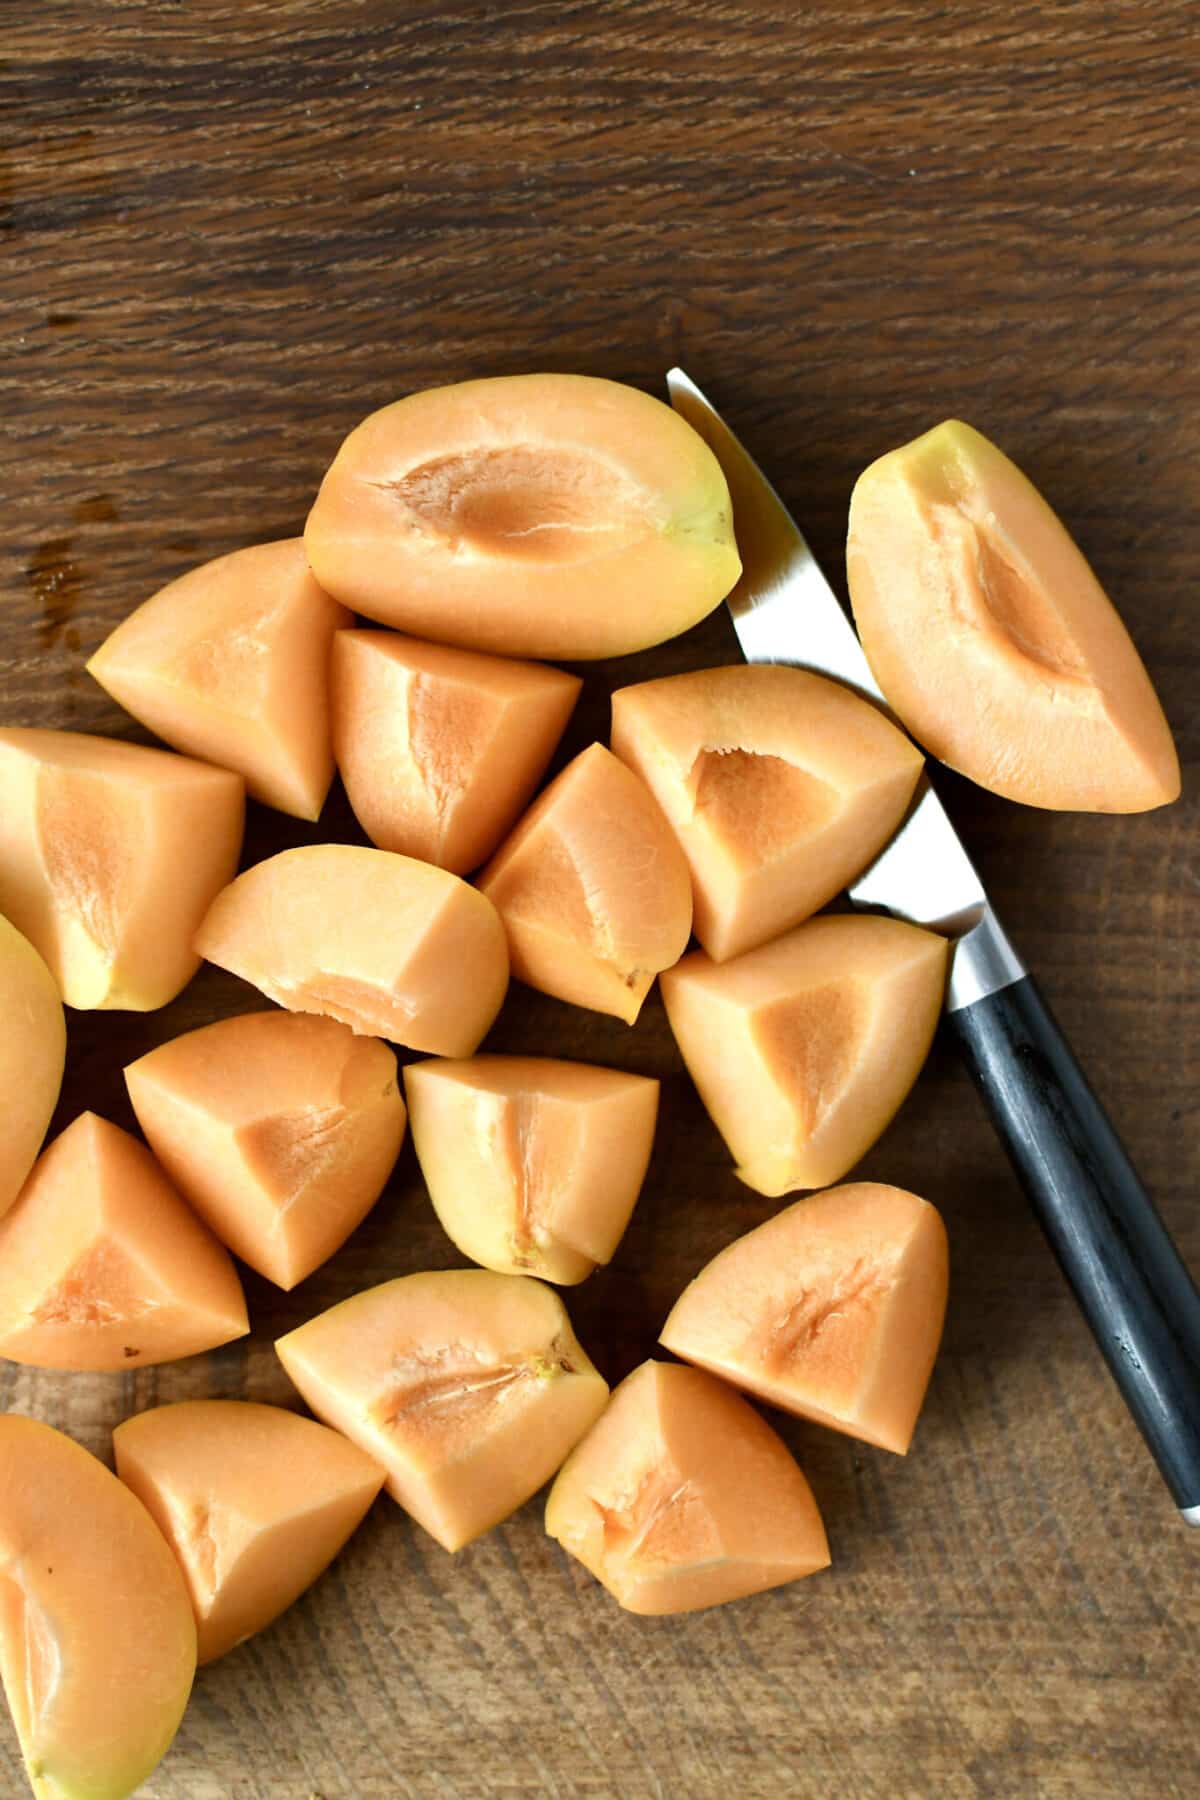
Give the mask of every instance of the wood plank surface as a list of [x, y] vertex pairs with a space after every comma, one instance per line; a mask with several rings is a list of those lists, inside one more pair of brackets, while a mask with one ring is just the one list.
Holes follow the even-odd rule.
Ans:
[[[742, 0], [491, 5], [278, 0], [196, 5], [3, 0], [0, 25], [0, 720], [146, 737], [85, 675], [83, 661], [126, 610], [195, 561], [297, 529], [340, 438], [366, 411], [417, 386], [546, 366], [660, 386], [667, 365], [682, 360], [764, 460], [838, 586], [848, 491], [867, 460], [950, 413], [995, 435], [1057, 504], [1118, 603], [1159, 687], [1185, 762], [1185, 799], [1165, 812], [1127, 819], [1033, 813], [948, 781], [948, 797], [1016, 940], [1037, 970], [1194, 1269], [1200, 1262], [1197, 1155], [1200, 670], [1195, 628], [1200, 400], [1196, 344], [1200, 187], [1195, 10], [1184, 1], [800, 5]], [[1113, 1389], [948, 1045], [939, 1043], [913, 1096], [862, 1172], [916, 1188], [943, 1208], [952, 1241], [952, 1292], [944, 1349], [908, 1460], [784, 1421], [827, 1516], [835, 1567], [814, 1581], [705, 1615], [649, 1622], [627, 1617], [543, 1536], [537, 1502], [453, 1560], [384, 1501], [326, 1577], [275, 1627], [201, 1674], [177, 1745], [144, 1791], [158, 1800], [334, 1800], [343, 1796], [721, 1796], [1194, 1798], [1200, 1791], [1200, 1538], [1184, 1531]], [[611, 1380], [649, 1354], [671, 1298], [711, 1253], [773, 1209], [739, 1184], [686, 1079], [655, 997], [635, 1031], [514, 988], [490, 1047], [582, 1056], [662, 1076], [664, 1119], [645, 1195], [613, 1266], [569, 1297], [579, 1334]], [[289, 1400], [272, 1336], [375, 1279], [453, 1262], [407, 1146], [385, 1198], [341, 1253], [290, 1296], [248, 1277], [253, 1338], [214, 1355], [112, 1378], [52, 1375], [0, 1363], [0, 1406], [48, 1418], [106, 1457], [113, 1424], [156, 1400], [207, 1395]], [[154, 1043], [247, 1003], [241, 983], [207, 968], [169, 1009], [149, 1016], [73, 1014], [60, 1126], [86, 1105], [131, 1126], [119, 1066]], [[595, 668], [563, 754], [606, 732], [607, 691], [630, 678], [736, 656], [721, 614], [683, 640], [634, 662]], [[326, 836], [359, 838], [340, 788], [315, 830], [253, 807], [246, 857]], [[0, 1792], [24, 1791], [8, 1722], [0, 1724]]]

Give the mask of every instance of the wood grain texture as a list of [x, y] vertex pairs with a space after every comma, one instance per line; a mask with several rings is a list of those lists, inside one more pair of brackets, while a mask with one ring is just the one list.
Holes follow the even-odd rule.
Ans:
[[[492, 5], [279, 0], [187, 6], [7, 0], [0, 71], [0, 721], [143, 735], [83, 673], [84, 659], [128, 608], [195, 561], [299, 527], [320, 475], [345, 431], [374, 406], [422, 384], [539, 367], [583, 370], [659, 388], [665, 366], [681, 359], [762, 457], [838, 583], [848, 490], [867, 460], [951, 412], [993, 434], [1057, 504], [1119, 604], [1159, 686], [1185, 762], [1185, 800], [1165, 813], [1121, 820], [1028, 812], [951, 781], [947, 794], [1007, 918], [1194, 1267], [1200, 1264], [1197, 1137], [1199, 663], [1194, 628], [1200, 400], [1194, 329], [1200, 241], [1194, 9], [1183, 2], [927, 5], [908, 0], [834, 6], [711, 0]], [[947, 1046], [939, 1045], [915, 1094], [862, 1171], [927, 1193], [946, 1213], [954, 1271], [945, 1346], [909, 1460], [787, 1423], [829, 1523], [835, 1569], [793, 1589], [682, 1621], [628, 1619], [542, 1535], [536, 1503], [454, 1560], [382, 1502], [329, 1574], [276, 1627], [201, 1674], [178, 1744], [145, 1791], [159, 1800], [334, 1800], [343, 1796], [846, 1796], [850, 1799], [1193, 1796], [1200, 1790], [1200, 1541], [1180, 1527]], [[584, 1056], [663, 1076], [664, 1122], [644, 1197], [614, 1265], [569, 1299], [583, 1342], [614, 1380], [648, 1353], [673, 1296], [708, 1256], [771, 1209], [738, 1183], [682, 1072], [656, 999], [635, 1031], [515, 990], [491, 1045]], [[342, 1253], [289, 1297], [249, 1277], [253, 1341], [187, 1363], [101, 1380], [0, 1366], [0, 1406], [45, 1416], [106, 1456], [115, 1422], [155, 1400], [203, 1394], [288, 1400], [271, 1337], [374, 1279], [453, 1262], [406, 1149], [387, 1195]], [[211, 968], [160, 1015], [74, 1015], [60, 1126], [86, 1103], [129, 1126], [119, 1065], [176, 1031], [243, 1006], [248, 991]], [[321, 836], [358, 836], [339, 790], [317, 832], [253, 807], [248, 857]], [[662, 673], [735, 655], [720, 617], [635, 668]], [[593, 671], [567, 750], [606, 730], [606, 692], [631, 674], [616, 663]], [[24, 1791], [14, 1742], [0, 1725], [0, 1789]]]

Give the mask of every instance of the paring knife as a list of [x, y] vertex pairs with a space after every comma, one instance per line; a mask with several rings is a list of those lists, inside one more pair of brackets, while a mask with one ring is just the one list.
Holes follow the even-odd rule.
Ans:
[[[902, 827], [849, 892], [851, 900], [939, 931], [954, 940], [945, 1010], [970, 1073], [1119, 1388], [1186, 1522], [1200, 1527], [1200, 1297], [1165, 1227], [1045, 1003], [1009, 941], [925, 772]], [[850, 622], [775, 490], [700, 390], [678, 367], [667, 376], [671, 403], [713, 448], [729, 483], [744, 572], [727, 603], [746, 660], [797, 665], [837, 679], [889, 712]]]

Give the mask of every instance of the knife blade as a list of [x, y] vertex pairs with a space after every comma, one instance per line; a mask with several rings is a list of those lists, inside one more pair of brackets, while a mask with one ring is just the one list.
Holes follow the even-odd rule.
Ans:
[[[967, 1066], [1053, 1250], [1124, 1398], [1186, 1522], [1200, 1527], [1200, 1295], [1105, 1114], [1029, 974], [1006, 936], [977, 873], [925, 771], [899, 830], [848, 891], [852, 901], [939, 931], [953, 940], [945, 1010]], [[776, 491], [718, 412], [681, 368], [667, 375], [670, 402], [712, 448], [728, 481], [743, 572], [727, 603], [746, 660], [797, 665], [842, 682], [892, 717], [849, 619]]]

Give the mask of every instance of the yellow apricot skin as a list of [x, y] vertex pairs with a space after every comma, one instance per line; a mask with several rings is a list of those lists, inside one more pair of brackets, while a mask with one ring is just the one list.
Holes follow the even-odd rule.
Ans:
[[5, 918], [0, 917], [0, 1090], [0, 1219], [13, 1204], [40, 1150], [61, 1090], [66, 1050], [66, 1028], [62, 1003], [53, 977], [37, 950]]

